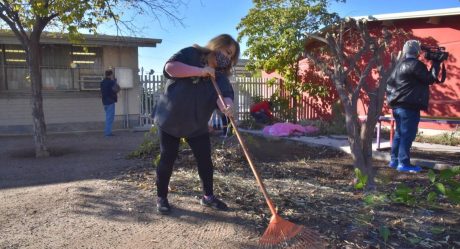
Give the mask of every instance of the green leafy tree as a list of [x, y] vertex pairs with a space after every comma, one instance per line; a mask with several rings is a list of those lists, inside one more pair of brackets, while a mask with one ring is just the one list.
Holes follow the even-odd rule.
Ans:
[[[309, 89], [311, 96], [321, 94], [321, 85], [315, 88], [314, 84], [302, 83], [299, 79], [299, 61], [301, 54], [309, 60], [309, 67], [322, 73], [320, 77], [329, 79], [332, 88], [323, 88], [337, 93], [345, 115], [345, 123], [354, 164], [367, 179], [366, 183], [361, 184], [371, 188], [375, 186], [375, 171], [372, 166], [372, 143], [373, 131], [383, 106], [386, 83], [388, 77], [396, 64], [396, 56], [388, 52], [397, 47], [388, 48], [393, 44], [391, 37], [395, 33], [385, 29], [369, 31], [365, 22], [352, 20], [342, 20], [334, 13], [327, 13], [328, 0], [275, 0], [263, 1], [254, 1], [254, 6], [238, 25], [240, 40], [246, 36], [248, 48], [245, 53], [249, 56], [250, 61], [249, 66], [267, 71], [276, 71], [285, 79], [292, 96], [299, 96], [303, 90]], [[367, 118], [363, 123], [358, 117], [358, 101], [364, 99], [367, 109]], [[372, 71], [378, 75], [378, 80], [370, 80]]]
[[[328, 13], [327, 8], [329, 1], [325, 0], [253, 0], [254, 7], [250, 9], [248, 14], [243, 18], [236, 28], [239, 30], [238, 38], [240, 42], [244, 37], [247, 37], [247, 49], [244, 54], [249, 57], [248, 69], [252, 70], [259, 69], [269, 72], [275, 71], [283, 77], [287, 89], [293, 98], [299, 98], [302, 92], [302, 83], [299, 77], [299, 59], [301, 59], [304, 51], [305, 42], [308, 33], [313, 33], [317, 31], [321, 28], [329, 25], [337, 21], [338, 16], [335, 14]], [[294, 105], [293, 110], [297, 109]]]
[[177, 13], [178, 8], [185, 3], [179, 0], [1, 0], [0, 5], [0, 20], [15, 34], [26, 54], [26, 61], [29, 71], [29, 79], [31, 84], [33, 125], [36, 157], [50, 156], [46, 144], [46, 125], [44, 117], [42, 91], [42, 86], [40, 66], [41, 62], [40, 47], [40, 38], [45, 28], [69, 32], [69, 39], [75, 41], [81, 40], [80, 29], [95, 33], [99, 24], [111, 21], [116, 25], [118, 31], [127, 30], [133, 30], [132, 16], [128, 16], [124, 14], [130, 10], [137, 15], [143, 15], [147, 14], [158, 21], [160, 16], [164, 15], [171, 20], [182, 22]]

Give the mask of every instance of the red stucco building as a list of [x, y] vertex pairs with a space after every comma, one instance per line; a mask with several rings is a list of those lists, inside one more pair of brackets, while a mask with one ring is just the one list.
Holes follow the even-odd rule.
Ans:
[[[436, 118], [460, 121], [460, 8], [451, 8], [447, 9], [441, 9], [388, 14], [354, 17], [356, 19], [367, 19], [369, 31], [377, 33], [385, 27], [390, 30], [404, 30], [403, 35], [394, 36], [395, 44], [390, 48], [393, 52], [401, 50], [405, 42], [410, 39], [418, 39], [423, 45], [444, 47], [449, 54], [449, 58], [445, 63], [447, 70], [447, 76], [446, 81], [442, 84], [436, 84], [430, 87], [430, 105], [428, 111], [421, 113], [422, 117], [429, 118]], [[442, 124], [430, 122], [421, 122], [419, 128], [425, 129], [448, 130], [455, 130], [458, 126], [454, 124]], [[313, 117], [322, 117], [330, 115], [330, 105], [324, 105], [324, 99], [321, 107]], [[359, 114], [364, 117], [367, 113], [366, 100], [360, 102], [359, 107]], [[382, 111], [382, 115], [391, 115], [391, 110], [385, 105]], [[308, 76], [302, 75], [304, 82], [311, 82], [319, 79], [312, 79]], [[269, 74], [264, 73], [263, 77], [277, 77], [275, 73]], [[424, 61], [423, 54], [420, 57], [428, 66], [432, 64], [425, 60]], [[307, 67], [307, 63], [302, 62], [303, 68]], [[373, 81], [379, 75], [373, 75], [374, 79], [368, 79]], [[337, 95], [331, 93], [331, 96]], [[327, 101], [331, 102], [331, 98]]]
[[[422, 117], [446, 119], [460, 121], [460, 8], [451, 8], [447, 9], [442, 9], [421, 11], [378, 15], [366, 17], [356, 17], [359, 18], [365, 18], [369, 20], [369, 26], [372, 28], [380, 28], [385, 26], [389, 28], [398, 28], [406, 31], [407, 39], [415, 39], [420, 40], [423, 45], [444, 47], [449, 54], [449, 58], [445, 63], [447, 71], [446, 81], [442, 84], [435, 84], [430, 87], [430, 103], [428, 111], [421, 113]], [[450, 130], [457, 128], [456, 124], [439, 124], [431, 122], [421, 122], [418, 128]], [[398, 37], [401, 50], [405, 41], [402, 37]], [[360, 112], [363, 116], [366, 114], [365, 108], [361, 105]], [[391, 111], [384, 107], [383, 114], [390, 114]], [[424, 60], [427, 65], [431, 65], [428, 61]]]

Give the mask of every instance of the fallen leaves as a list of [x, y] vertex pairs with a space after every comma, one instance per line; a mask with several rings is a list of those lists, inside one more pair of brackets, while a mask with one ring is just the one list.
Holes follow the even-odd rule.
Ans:
[[[282, 140], [268, 140], [257, 137], [247, 139], [249, 150], [263, 179], [269, 194], [283, 218], [318, 230], [332, 248], [454, 248], [460, 246], [460, 212], [457, 206], [439, 204], [439, 209], [430, 210], [420, 207], [414, 208], [390, 203], [383, 197], [400, 181], [409, 182], [424, 180], [420, 175], [396, 175], [388, 169], [385, 162], [376, 162], [380, 175], [381, 192], [369, 197], [361, 191], [356, 191], [349, 183], [354, 176], [351, 157], [323, 148], [314, 148]], [[215, 193], [236, 207], [238, 216], [247, 221], [248, 226], [253, 226], [262, 233], [267, 226], [271, 215], [250, 168], [235, 137], [223, 140], [212, 136], [213, 145], [212, 158], [215, 169], [214, 179]], [[201, 192], [201, 183], [198, 176], [195, 159], [189, 148], [183, 145], [176, 161], [170, 187], [172, 193], [183, 195], [199, 196]], [[128, 171], [120, 180], [135, 182], [140, 190], [154, 191], [155, 172], [151, 164], [141, 164]]]

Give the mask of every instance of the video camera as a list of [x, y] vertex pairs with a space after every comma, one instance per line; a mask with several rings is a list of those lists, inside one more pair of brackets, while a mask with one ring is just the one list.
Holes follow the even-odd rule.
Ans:
[[445, 47], [437, 47], [421, 45], [421, 50], [425, 52], [425, 59], [430, 60], [434, 62], [438, 62], [440, 63], [443, 61], [448, 59], [448, 57], [449, 53], [445, 51]]
[[[436, 83], [442, 83], [445, 81], [446, 77], [446, 70], [445, 66], [442, 62], [448, 59], [449, 53], [445, 51], [445, 47], [439, 47], [427, 46], [421, 45], [421, 50], [425, 52], [425, 59], [430, 60], [433, 62], [433, 66], [435, 67], [435, 71]], [[442, 63], [441, 75], [441, 79], [438, 79], [439, 68], [441, 63]]]

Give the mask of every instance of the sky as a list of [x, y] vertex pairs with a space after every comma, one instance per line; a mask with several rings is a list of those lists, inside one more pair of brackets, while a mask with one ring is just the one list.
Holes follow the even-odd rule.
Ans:
[[[160, 39], [163, 41], [154, 48], [139, 48], [139, 68], [144, 67], [144, 72], [153, 69], [156, 74], [161, 74], [164, 63], [175, 53], [181, 49], [196, 44], [205, 46], [210, 39], [217, 35], [224, 33], [231, 34], [235, 39], [238, 35], [236, 28], [241, 19], [245, 16], [253, 5], [251, 0], [189, 0], [187, 6], [178, 10], [180, 15], [183, 19], [183, 26], [166, 20], [161, 20], [161, 24], [146, 16], [136, 19], [136, 25], [143, 31], [135, 35], [140, 37]], [[393, 13], [446, 8], [460, 7], [460, 0], [454, 0], [347, 0], [346, 3], [334, 3], [328, 8], [332, 11], [337, 12], [341, 17], [350, 16], [358, 16]], [[246, 48], [244, 41], [240, 44], [242, 52]]]

